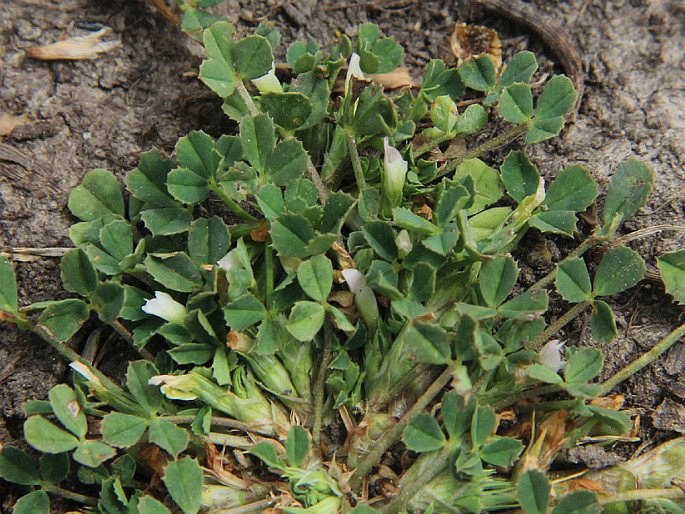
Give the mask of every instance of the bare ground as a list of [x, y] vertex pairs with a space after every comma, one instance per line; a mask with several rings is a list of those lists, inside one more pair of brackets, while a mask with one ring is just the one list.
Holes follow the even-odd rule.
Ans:
[[[92, 168], [107, 167], [121, 177], [136, 164], [139, 153], [155, 146], [170, 152], [179, 136], [198, 128], [216, 134], [229, 127], [213, 98], [193, 77], [200, 60], [196, 49], [176, 27], [138, 1], [64, 0], [0, 0], [0, 113], [28, 116], [29, 122], [3, 138], [3, 143], [22, 153], [23, 159], [0, 152], [0, 250], [70, 246], [68, 229], [73, 220], [65, 207], [69, 190]], [[685, 204], [685, 7], [677, 0], [534, 0], [529, 3], [539, 14], [565, 27], [579, 48], [586, 77], [584, 98], [575, 120], [557, 140], [530, 149], [532, 159], [549, 178], [569, 162], [587, 166], [602, 186], [606, 184], [617, 163], [631, 156], [646, 160], [656, 171], [656, 187], [648, 205], [625, 227], [628, 231], [665, 224], [684, 226]], [[468, 13], [456, 1], [430, 0], [421, 2], [243, 1], [229, 0], [223, 10], [242, 32], [251, 29], [260, 17], [268, 17], [282, 29], [286, 45], [295, 38], [331, 39], [336, 31], [352, 34], [359, 23], [373, 21], [404, 44], [407, 64], [418, 68], [431, 57], [449, 58], [449, 38], [454, 22], [471, 13], [476, 21], [498, 29], [507, 55], [526, 47], [537, 53], [543, 72], [564, 70], [555, 66], [559, 50], [543, 44], [529, 28], [516, 24], [491, 11]], [[45, 398], [49, 388], [66, 378], [65, 362], [38, 339], [0, 325], [0, 444], [21, 444], [22, 404], [30, 398]], [[684, 346], [679, 343], [661, 360], [628, 381], [622, 389], [630, 409], [641, 416], [641, 434], [646, 441], [657, 442], [685, 432], [685, 403]], [[645, 351], [683, 320], [684, 312], [671, 304], [658, 281], [647, 280], [614, 300], [620, 336], [608, 349], [604, 375], [609, 375]], [[44, 62], [25, 58], [25, 49], [84, 34], [101, 24], [114, 29], [107, 39], [121, 41], [121, 47], [88, 61]], [[58, 259], [48, 257], [16, 264], [20, 296], [25, 303], [64, 296], [59, 284]], [[657, 254], [685, 246], [685, 233], [671, 230], [629, 243], [653, 268]], [[568, 457], [598, 467], [633, 452], [635, 445], [624, 447], [617, 455], [593, 452]], [[582, 317], [563, 333], [571, 344], [591, 344]], [[8, 512], [20, 491], [0, 483], [0, 512]], [[557, 256], [553, 250], [549, 262], [531, 262], [530, 276], [549, 270]], [[524, 243], [534, 250], [542, 243], [533, 237]], [[566, 240], [555, 241], [562, 253], [570, 246]], [[122, 359], [118, 353], [111, 352], [105, 360]]]

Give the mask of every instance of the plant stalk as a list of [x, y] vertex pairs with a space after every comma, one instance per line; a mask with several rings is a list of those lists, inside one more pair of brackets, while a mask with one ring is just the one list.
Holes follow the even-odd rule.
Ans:
[[247, 90], [243, 81], [241, 80], [236, 82], [236, 90], [241, 98], [245, 104], [251, 116], [258, 116], [259, 112], [253, 99]]
[[59, 496], [65, 499], [77, 502], [84, 505], [97, 505], [98, 501], [97, 498], [92, 497], [80, 494], [48, 483], [41, 483], [41, 488], [48, 493]]
[[318, 454], [320, 452], [321, 444], [321, 433], [325, 395], [325, 383], [327, 375], [327, 371], [333, 356], [332, 346], [333, 346], [331, 321], [327, 319], [324, 323], [324, 340], [323, 347], [319, 369], [314, 386], [313, 397], [313, 418], [312, 433], [313, 447]]
[[[261, 433], [259, 430], [256, 430], [250, 425], [233, 419], [220, 417], [211, 417], [210, 425], [214, 427], [222, 427], [236, 429], [248, 433], [254, 432]], [[179, 425], [189, 425], [197, 418], [194, 416], [164, 416], [160, 419]]]
[[680, 500], [685, 499], [685, 493], [680, 489], [675, 487], [673, 488], [651, 489], [636, 489], [606, 496], [598, 495], [598, 503], [601, 505], [607, 505], [617, 503], [636, 501], [647, 500], [669, 499]]
[[559, 385], [550, 385], [552, 384], [525, 390], [518, 393], [501, 393], [506, 394], [506, 398], [502, 400], [491, 402], [493, 403], [488, 402], [486, 398], [480, 398], [485, 404], [489, 404], [495, 411], [498, 411], [522, 401], [538, 397], [546, 394], [550, 394], [562, 391], [564, 389]]
[[366, 187], [366, 183], [361, 161], [355, 139], [352, 136], [348, 135], [347, 140], [348, 151], [351, 161], [357, 186], [360, 192]]
[[121, 338], [135, 350], [145, 359], [150, 361], [154, 361], [155, 357], [150, 351], [144, 348], [139, 348], [135, 345], [132, 334], [124, 324], [119, 320], [115, 319], [108, 324], [118, 333]]
[[423, 394], [418, 398], [416, 402], [397, 423], [380, 437], [373, 446], [373, 449], [361, 459], [357, 467], [350, 478], [350, 485], [353, 490], [358, 490], [364, 479], [378, 463], [387, 449], [399, 439], [405, 428], [413, 418], [424, 410], [437, 395], [449, 382], [452, 379], [453, 373], [451, 366], [448, 366]]
[[666, 351], [685, 336], [685, 322], [662, 339], [650, 350], [624, 368], [616, 373], [602, 384], [601, 395], [607, 394], [616, 386], [656, 360]]
[[529, 349], [538, 350], [555, 335], [566, 325], [571, 321], [584, 312], [591, 302], [588, 299], [575, 305], [550, 325], [547, 328], [543, 333], [525, 345]]
[[218, 196], [229, 210], [239, 217], [245, 220], [250, 221], [254, 221], [256, 218], [250, 214], [234, 200], [227, 195], [218, 184], [216, 184], [212, 179], [212, 183], [210, 185], [211, 190]]

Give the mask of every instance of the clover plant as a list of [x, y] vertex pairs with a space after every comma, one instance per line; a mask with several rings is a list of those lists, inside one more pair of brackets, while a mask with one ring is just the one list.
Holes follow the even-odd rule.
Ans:
[[[577, 164], [542, 174], [525, 153], [525, 146], [556, 137], [577, 100], [571, 80], [562, 75], [549, 78], [537, 95], [530, 83], [538, 67], [533, 53], [519, 52], [500, 73], [487, 56], [474, 57], [455, 69], [439, 59], [428, 61], [420, 86], [386, 90], [370, 75], [391, 72], [401, 64], [403, 49], [371, 23], [360, 26], [355, 43], [345, 36], [326, 49], [313, 42], [295, 42], [286, 49], [287, 67], [273, 61], [281, 40], [275, 28], [262, 23], [254, 34], [238, 39], [231, 25], [197, 10], [217, 2], [196, 0], [183, 25], [207, 50], [198, 78], [223, 99], [223, 111], [238, 124], [234, 133], [214, 137], [200, 130], [179, 139], [172, 157], [156, 149], [146, 152], [122, 184], [108, 169], [91, 170], [70, 194], [68, 206], [77, 221], [69, 232], [74, 245], [62, 258], [61, 278], [72, 299], [19, 305], [12, 263], [0, 258], [0, 309], [3, 321], [37, 333], [71, 361], [74, 383], [54, 386], [47, 399], [26, 404], [25, 438], [41, 457], [10, 446], [0, 452], [0, 476], [30, 491], [15, 505], [15, 513], [48, 513], [51, 494], [106, 513], [259, 512], [275, 506], [282, 512], [475, 512], [520, 508], [527, 513], [601, 512], [601, 506], [625, 500], [590, 488], [569, 492], [547, 472], [558, 452], [589, 436], [618, 440], [632, 428], [630, 416], [598, 398], [626, 376], [604, 385], [595, 381], [618, 330], [607, 298], [637, 284], [646, 266], [633, 249], [611, 244], [616, 231], [647, 201], [654, 175], [642, 161], [628, 160], [617, 166], [592, 233], [548, 275], [529, 289], [521, 286], [514, 250], [529, 229], [572, 239], [577, 233], [578, 215], [594, 205], [600, 191], [587, 168]], [[82, 340], [84, 323], [96, 315], [103, 325], [88, 337], [115, 334], [140, 355], [129, 363], [125, 377], [107, 377], [67, 345]], [[661, 256], [658, 263], [668, 291], [682, 303], [685, 263], [682, 251]], [[562, 326], [589, 309], [594, 347], [578, 347], [573, 340], [555, 341]], [[523, 143], [499, 162], [489, 159], [493, 150], [523, 137]], [[549, 316], [550, 290], [555, 290], [568, 312]], [[604, 250], [598, 265], [588, 265], [582, 254], [598, 245]], [[493, 135], [489, 120], [500, 118], [508, 128]], [[657, 351], [662, 352], [683, 334], [680, 326]]]

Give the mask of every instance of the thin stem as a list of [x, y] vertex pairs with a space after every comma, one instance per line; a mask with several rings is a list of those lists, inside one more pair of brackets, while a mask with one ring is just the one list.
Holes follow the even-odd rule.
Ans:
[[442, 170], [434, 179], [437, 179], [449, 174], [456, 170], [457, 166], [467, 159], [475, 158], [487, 153], [495, 150], [512, 142], [525, 133], [528, 128], [525, 124], [513, 126], [507, 131], [467, 151], [462, 155], [450, 161], [444, 166]]
[[271, 296], [273, 292], [274, 288], [274, 271], [273, 248], [271, 244], [267, 244], [264, 251], [265, 263], [265, 302], [267, 307], [270, 308], [271, 304]]
[[[564, 262], [569, 259], [580, 257], [590, 249], [605, 242], [605, 240], [594, 235], [584, 241], [572, 252], [564, 259], [559, 264]], [[557, 266], [544, 277], [538, 281], [529, 288], [529, 291], [546, 288], [549, 285], [555, 280], [558, 266]]]
[[271, 506], [275, 503], [275, 499], [267, 499], [240, 506], [231, 508], [227, 510], [221, 511], [227, 514], [245, 514], [260, 513], [265, 511], [265, 509]]
[[635, 501], [663, 499], [685, 499], [685, 492], [675, 486], [674, 488], [652, 489], [636, 489], [608, 495], [598, 495], [598, 504], [603, 505]]
[[216, 183], [210, 183], [210, 189], [219, 197], [229, 210], [235, 214], [243, 219], [250, 221], [254, 221], [256, 218], [250, 214], [234, 200], [227, 195], [225, 191]]
[[437, 147], [441, 144], [445, 142], [455, 138], [453, 134], [445, 134], [439, 138], [429, 142], [423, 145], [416, 147], [413, 152], [415, 158], [419, 157], [425, 153]]
[[364, 479], [378, 463], [387, 449], [399, 439], [404, 429], [415, 416], [422, 412], [442, 389], [452, 379], [453, 373], [451, 366], [448, 366], [423, 394], [418, 398], [416, 402], [396, 424], [385, 432], [374, 444], [372, 450], [361, 459], [349, 482], [352, 490], [357, 490], [361, 485]]
[[255, 116], [259, 115], [259, 111], [256, 106], [252, 97], [247, 90], [242, 80], [236, 82], [236, 90], [248, 109], [250, 115]]
[[318, 195], [322, 205], [325, 205], [328, 199], [328, 191], [319, 173], [313, 163], [308, 152], [307, 154], [307, 168], [308, 174], [317, 189]]
[[666, 351], [678, 341], [685, 336], [685, 324], [682, 324], [657, 343], [654, 347], [627, 366], [602, 383], [602, 390], [601, 395], [606, 394], [616, 386], [656, 360]]
[[564, 389], [559, 385], [548, 385], [526, 390], [518, 393], [502, 393], [507, 395], [506, 399], [489, 403], [486, 398], [480, 398], [483, 402], [492, 406], [494, 410], [498, 411], [522, 401], [538, 397], [546, 394], [550, 394], [562, 391]]
[[333, 343], [332, 338], [332, 329], [330, 320], [326, 320], [324, 324], [324, 338], [323, 349], [319, 369], [314, 386], [314, 409], [312, 431], [313, 446], [317, 452], [320, 451], [321, 443], [321, 432], [323, 416], [323, 409], [325, 397], [325, 383], [327, 375], [327, 371], [333, 356], [332, 347]]
[[[212, 417], [210, 420], [210, 425], [214, 427], [222, 427], [236, 429], [245, 432], [260, 432], [260, 431], [249, 425], [230, 418]], [[194, 416], [164, 416], [162, 419], [178, 425], [190, 425], [197, 418]]]
[[62, 498], [80, 503], [84, 505], [97, 505], [98, 502], [97, 498], [95, 498], [77, 493], [48, 483], [41, 483], [41, 487], [45, 492], [62, 497]]
[[400, 494], [393, 498], [386, 506], [381, 509], [381, 514], [392, 514], [402, 511], [405, 507], [406, 503], [410, 500], [447, 466], [456, 441], [450, 441], [440, 450], [430, 455], [426, 454], [418, 459], [403, 476], [399, 485]]
[[590, 301], [586, 300], [575, 305], [564, 314], [553, 322], [545, 331], [526, 345], [527, 349], [538, 350], [551, 338], [555, 335], [566, 325], [586, 310], [586, 308], [590, 305]]
[[362, 166], [361, 161], [355, 139], [349, 135], [347, 137], [348, 154], [349, 153], [358, 189], [360, 192], [366, 187], [366, 183]]
[[144, 348], [139, 348], [135, 345], [132, 334], [124, 325], [119, 319], [115, 319], [108, 324], [118, 333], [121, 338], [141, 355], [145, 359], [150, 361], [154, 361], [155, 357], [150, 351]]

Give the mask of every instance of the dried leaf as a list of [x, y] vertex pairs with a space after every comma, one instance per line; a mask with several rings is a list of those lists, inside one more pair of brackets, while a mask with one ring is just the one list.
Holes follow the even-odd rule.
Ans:
[[490, 28], [478, 25], [471, 25], [464, 23], [456, 23], [450, 41], [451, 49], [457, 60], [457, 64], [460, 65], [467, 59], [485, 54], [489, 56], [498, 72], [502, 64], [501, 51], [501, 42], [497, 32]]
[[23, 114], [19, 116], [16, 116], [12, 114], [2, 112], [4, 113], [0, 113], [0, 136], [6, 136], [10, 134], [16, 127], [24, 125], [28, 123], [29, 119], [27, 115]]
[[108, 26], [98, 31], [88, 35], [69, 38], [49, 45], [30, 48], [26, 50], [26, 56], [30, 58], [41, 60], [81, 60], [98, 58], [99, 54], [108, 52], [121, 46], [121, 41], [118, 39], [107, 41], [101, 41], [101, 39], [112, 31]]

